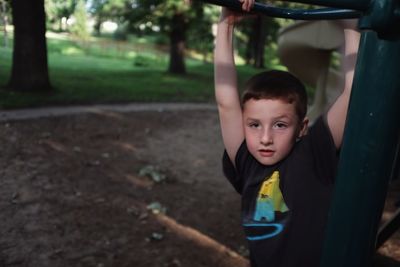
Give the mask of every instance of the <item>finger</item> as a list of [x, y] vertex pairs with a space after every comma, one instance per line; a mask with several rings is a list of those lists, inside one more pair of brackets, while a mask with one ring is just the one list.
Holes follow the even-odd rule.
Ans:
[[254, 2], [254, 0], [250, 0], [248, 4], [249, 6], [249, 11], [253, 8], [255, 0]]
[[254, 2], [253, 0], [246, 0], [246, 11], [248, 12], [252, 9]]
[[242, 10], [245, 11], [246, 11], [247, 6], [247, 2], [244, 0], [242, 3]]

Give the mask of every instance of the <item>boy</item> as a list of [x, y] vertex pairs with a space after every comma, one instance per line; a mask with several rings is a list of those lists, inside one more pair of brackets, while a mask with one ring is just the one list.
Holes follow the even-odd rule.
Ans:
[[[256, 75], [249, 80], [240, 101], [237, 89], [232, 40], [234, 24], [239, 16], [223, 7], [218, 27], [215, 51], [215, 90], [225, 151], [223, 159], [224, 173], [242, 198], [242, 223], [249, 246], [251, 267], [274, 267], [291, 266], [308, 267], [319, 266], [320, 259], [338, 157], [338, 151], [341, 145], [360, 33], [354, 30], [354, 21], [342, 21], [338, 23], [344, 28], [345, 42], [342, 65], [345, 72], [345, 85], [342, 93], [326, 113], [318, 119], [309, 130], [306, 116], [307, 100], [305, 89], [301, 82], [288, 72], [278, 71], [268, 71]], [[249, 11], [253, 4], [253, 0], [243, 0], [243, 10]]]

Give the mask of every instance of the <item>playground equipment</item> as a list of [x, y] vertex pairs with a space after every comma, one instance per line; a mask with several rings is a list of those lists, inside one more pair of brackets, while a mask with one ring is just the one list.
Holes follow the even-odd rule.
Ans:
[[[306, 20], [325, 19], [334, 19], [359, 17], [359, 27], [362, 31], [359, 52], [346, 124], [343, 143], [330, 215], [327, 230], [321, 264], [322, 267], [365, 267], [371, 265], [371, 259], [376, 247], [377, 233], [389, 181], [398, 168], [398, 160], [400, 125], [400, 40], [400, 0], [294, 0], [303, 3], [331, 7], [314, 10], [298, 10], [278, 9], [258, 3], [254, 5], [252, 12], [272, 16]], [[210, 3], [228, 7], [241, 12], [241, 3], [236, 0], [204, 0]], [[382, 232], [388, 235], [389, 231], [380, 231], [382, 240]]]
[[[343, 35], [342, 31], [334, 22], [325, 20], [319, 21], [298, 21], [293, 24], [283, 28], [280, 32], [278, 40], [278, 54], [281, 61], [289, 70], [306, 83], [316, 88], [316, 92], [312, 106], [309, 109], [308, 116], [312, 122], [328, 107], [332, 104], [339, 94], [338, 88], [341, 88], [344, 81], [343, 76], [340, 72], [333, 69], [330, 66], [331, 53], [339, 48], [343, 42]], [[379, 248], [400, 226], [400, 207], [395, 212], [392, 218], [379, 228], [376, 243], [376, 248]], [[397, 154], [390, 181], [391, 180], [399, 179], [400, 173], [399, 155], [400, 149], [400, 142], [398, 142]], [[304, 62], [307, 62], [307, 68], [304, 67]]]
[[309, 110], [307, 115], [310, 121], [314, 121], [325, 109], [331, 105], [340, 93], [338, 89], [343, 87], [344, 79], [342, 73], [332, 68], [330, 63], [332, 57], [332, 53], [340, 48], [344, 40], [342, 29], [338, 25], [331, 21], [323, 20], [317, 21], [299, 21], [289, 26], [282, 29], [279, 34], [278, 43], [278, 55], [282, 63], [287, 67], [290, 72], [294, 74], [309, 86], [316, 88], [314, 100]]

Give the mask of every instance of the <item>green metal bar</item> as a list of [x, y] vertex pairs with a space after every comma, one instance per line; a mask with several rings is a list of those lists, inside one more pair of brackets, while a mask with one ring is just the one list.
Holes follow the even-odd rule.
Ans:
[[[296, 9], [280, 8], [256, 2], [255, 2], [253, 7], [250, 13], [256, 13], [272, 17], [286, 18], [290, 19], [303, 20], [327, 20], [340, 19], [357, 18], [361, 16], [361, 12], [347, 9], [322, 8], [314, 9]], [[242, 3], [238, 0], [202, 0], [208, 3], [227, 7], [233, 10], [239, 12], [243, 12], [241, 7]]]
[[366, 11], [368, 8], [371, 1], [367, 0], [283, 0], [281, 1], [294, 2], [315, 5], [325, 6], [339, 8], [343, 8], [361, 11]]
[[326, 267], [370, 267], [372, 254], [374, 255], [377, 230], [384, 204], [388, 184], [395, 156], [400, 126], [400, 36], [388, 38], [378, 37], [377, 32], [367, 31], [362, 34], [359, 54], [346, 126], [334, 195], [322, 259], [321, 266]]

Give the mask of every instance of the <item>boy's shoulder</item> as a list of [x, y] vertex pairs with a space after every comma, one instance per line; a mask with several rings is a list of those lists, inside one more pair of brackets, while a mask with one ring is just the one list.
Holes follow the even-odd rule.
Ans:
[[327, 119], [327, 115], [323, 114], [318, 117], [312, 124], [309, 128], [306, 135], [304, 137], [305, 140], [308, 140], [308, 142], [324, 142], [328, 144], [328, 145], [332, 145], [335, 146], [332, 134], [328, 125]]
[[336, 174], [336, 170], [339, 158], [339, 152], [336, 148], [335, 143], [327, 123], [326, 116], [324, 115], [318, 118], [312, 125], [305, 136], [295, 145], [293, 153], [289, 153], [287, 162], [289, 168], [293, 168], [295, 170], [302, 170], [309, 173], [312, 172], [316, 179], [322, 181], [333, 182]]
[[303, 154], [310, 154], [310, 158], [316, 158], [317, 161], [319, 157], [324, 157], [324, 154], [329, 153], [337, 154], [337, 152], [333, 138], [328, 126], [325, 114], [320, 116], [316, 119], [308, 129], [306, 134], [296, 141], [296, 143], [293, 148], [293, 151], [287, 155], [287, 158], [291, 158], [297, 156], [298, 154], [301, 156], [307, 156]]

